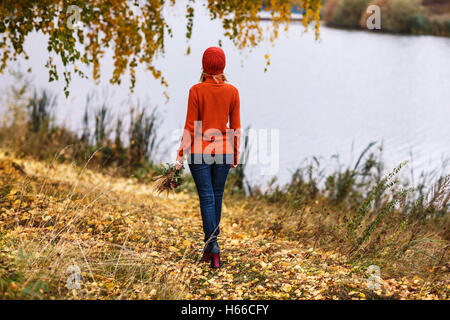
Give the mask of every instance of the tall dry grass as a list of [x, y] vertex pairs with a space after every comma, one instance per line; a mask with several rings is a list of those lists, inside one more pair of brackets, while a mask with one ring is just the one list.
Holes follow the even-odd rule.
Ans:
[[[183, 261], [191, 261], [201, 247], [188, 250], [171, 263], [164, 260], [163, 251], [167, 250], [158, 238], [157, 228], [151, 227], [155, 222], [152, 211], [165, 209], [159, 207], [158, 199], [151, 195], [151, 186], [145, 189], [122, 178], [110, 178], [78, 166], [57, 164], [56, 160], [52, 163], [29, 161], [19, 162], [2, 152], [0, 156], [0, 179], [2, 183], [0, 189], [0, 297], [6, 299], [179, 299], [184, 297], [189, 287], [189, 281], [196, 273], [196, 269], [183, 268]], [[76, 289], [76, 270], [80, 270], [80, 287]]]
[[130, 106], [128, 114], [113, 115], [111, 103], [106, 97], [101, 101], [94, 100], [92, 95], [87, 97], [82, 126], [81, 134], [58, 123], [54, 119], [57, 97], [47, 90], [37, 90], [20, 74], [16, 74], [17, 80], [5, 93], [3, 121], [0, 125], [0, 146], [14, 151], [18, 157], [32, 157], [39, 160], [50, 160], [58, 153], [58, 161], [74, 162], [81, 166], [89, 159], [89, 167], [107, 171], [111, 173], [128, 176], [132, 175], [144, 179], [150, 179], [154, 171], [153, 163], [157, 155], [161, 140], [157, 133], [159, 124], [157, 109], [144, 105]]
[[283, 185], [273, 185], [263, 192], [256, 187], [251, 198], [246, 199], [246, 208], [256, 214], [262, 212], [261, 217], [254, 217], [255, 228], [267, 231], [275, 237], [285, 237], [317, 247], [338, 251], [346, 255], [353, 263], [363, 266], [376, 264], [392, 275], [418, 274], [440, 278], [444, 278], [449, 268], [450, 222], [449, 218], [450, 204], [450, 176], [444, 162], [439, 171], [430, 176], [422, 173], [420, 181], [413, 185], [402, 172], [407, 166], [406, 162], [387, 173], [380, 153], [368, 151], [375, 145], [371, 143], [363, 152], [354, 166], [340, 167], [328, 174], [316, 157], [310, 164], [295, 171], [289, 184]]

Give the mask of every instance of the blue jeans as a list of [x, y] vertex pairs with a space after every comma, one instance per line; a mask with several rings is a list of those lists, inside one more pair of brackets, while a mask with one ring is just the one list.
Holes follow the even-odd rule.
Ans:
[[219, 253], [219, 248], [217, 242], [217, 237], [220, 232], [219, 224], [221, 219], [222, 201], [225, 184], [232, 160], [232, 155], [217, 155], [215, 161], [211, 163], [208, 159], [204, 159], [202, 155], [196, 154], [189, 157], [189, 167], [195, 183], [199, 197], [201, 213], [203, 225], [203, 229], [205, 236], [204, 240], [207, 244], [205, 251], [215, 253]]

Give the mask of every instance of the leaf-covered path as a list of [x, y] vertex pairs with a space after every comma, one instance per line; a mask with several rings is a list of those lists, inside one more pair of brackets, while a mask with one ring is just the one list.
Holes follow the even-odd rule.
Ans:
[[[367, 275], [361, 267], [349, 265], [344, 257], [334, 252], [325, 252], [267, 232], [267, 226], [273, 222], [261, 213], [247, 209], [245, 200], [233, 201], [226, 199], [224, 204], [219, 241], [224, 267], [215, 271], [201, 260], [202, 232], [198, 201], [194, 193], [183, 193], [158, 196], [153, 193], [151, 185], [139, 183], [132, 179], [115, 178], [95, 172], [63, 164], [47, 164], [35, 161], [14, 159], [3, 154], [0, 158], [0, 177], [3, 183], [0, 214], [0, 229], [3, 235], [0, 262], [0, 274], [8, 284], [2, 295], [7, 298], [27, 296], [22, 287], [39, 281], [47, 283], [45, 289], [38, 289], [35, 294], [40, 298], [151, 299], [359, 299], [379, 298], [430, 299], [446, 298], [444, 290], [434, 290], [430, 283], [417, 277], [397, 279], [380, 279], [380, 290], [367, 289]], [[67, 266], [77, 264], [82, 272], [82, 288], [70, 290], [66, 288]]]
[[[367, 285], [368, 276], [357, 266], [350, 266], [344, 257], [334, 252], [324, 252], [317, 248], [305, 247], [300, 243], [281, 238], [275, 238], [256, 230], [247, 229], [248, 213], [237, 205], [233, 208], [225, 206], [221, 226], [220, 242], [224, 267], [220, 270], [214, 270], [201, 260], [201, 223], [197, 201], [190, 196], [176, 195], [166, 199], [159, 199], [159, 201], [172, 203], [171, 208], [158, 216], [158, 220], [165, 226], [163, 233], [170, 235], [167, 240], [171, 244], [165, 253], [163, 246], [161, 251], [152, 253], [157, 257], [173, 266], [175, 271], [179, 267], [185, 268], [188, 273], [186, 298], [193, 299], [336, 299], [397, 298], [433, 298], [433, 295], [426, 293], [423, 280], [417, 277], [410, 279], [380, 279], [380, 290], [368, 290]], [[174, 238], [179, 240], [172, 243]], [[179, 206], [178, 210], [172, 206]]]

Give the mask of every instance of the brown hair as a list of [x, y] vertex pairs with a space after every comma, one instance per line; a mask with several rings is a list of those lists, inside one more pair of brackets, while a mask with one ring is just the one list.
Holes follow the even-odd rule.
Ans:
[[218, 82], [218, 78], [225, 82], [228, 81], [224, 73], [222, 73], [214, 75], [207, 73], [202, 70], [201, 76], [200, 78], [200, 82], [204, 82], [206, 80], [206, 76], [204, 75], [209, 75], [213, 77], [214, 81], [215, 80], [217, 84]]

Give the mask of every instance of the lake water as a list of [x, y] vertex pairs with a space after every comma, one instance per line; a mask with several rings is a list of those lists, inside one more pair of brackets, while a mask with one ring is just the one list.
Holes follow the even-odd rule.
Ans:
[[[209, 20], [200, 6], [197, 11], [193, 37], [190, 42], [191, 54], [186, 57], [185, 25], [183, 6], [173, 9], [170, 19], [174, 26], [174, 38], [168, 39], [165, 55], [157, 58], [156, 66], [161, 68], [169, 84], [167, 101], [162, 94], [163, 88], [143, 69], [139, 69], [135, 93], [129, 96], [127, 80], [120, 86], [108, 86], [107, 82], [112, 70], [112, 62], [109, 54], [103, 61], [102, 85], [96, 86], [89, 80], [74, 79], [68, 101], [63, 96], [61, 83], [47, 84], [48, 77], [47, 70], [42, 67], [46, 62], [45, 39], [37, 34], [26, 43], [31, 58], [29, 62], [22, 61], [19, 67], [24, 70], [32, 65], [35, 83], [41, 87], [48, 87], [60, 94], [60, 104], [57, 111], [59, 121], [64, 121], [74, 128], [80, 128], [86, 94], [95, 90], [109, 97], [110, 105], [117, 112], [124, 112], [123, 102], [140, 100], [142, 105], [157, 106], [162, 120], [159, 132], [164, 139], [163, 149], [169, 148], [171, 153], [159, 153], [159, 158], [164, 161], [174, 160], [174, 149], [178, 144], [177, 130], [184, 125], [188, 90], [199, 79], [202, 51], [222, 39], [227, 58], [226, 73], [229, 79], [240, 91], [242, 126], [256, 129], [279, 130], [279, 168], [276, 172], [280, 182], [288, 182], [292, 170], [302, 164], [304, 159], [311, 156], [319, 156], [325, 164], [335, 154], [339, 154], [341, 163], [346, 164], [354, 163], [360, 152], [372, 141], [384, 142], [384, 160], [390, 169], [413, 155], [412, 167], [417, 171], [435, 169], [450, 153], [450, 42], [449, 38], [387, 35], [368, 32], [338, 30], [321, 27], [321, 41], [315, 42], [312, 32], [303, 35], [301, 25], [294, 23], [274, 44], [264, 43], [250, 51], [239, 52], [221, 34], [220, 24]], [[250, 180], [254, 183], [267, 182], [270, 176], [262, 175], [258, 165], [249, 165]], [[272, 66], [264, 73], [266, 52], [270, 54]], [[5, 87], [12, 79], [7, 75], [0, 75], [1, 86]]]

